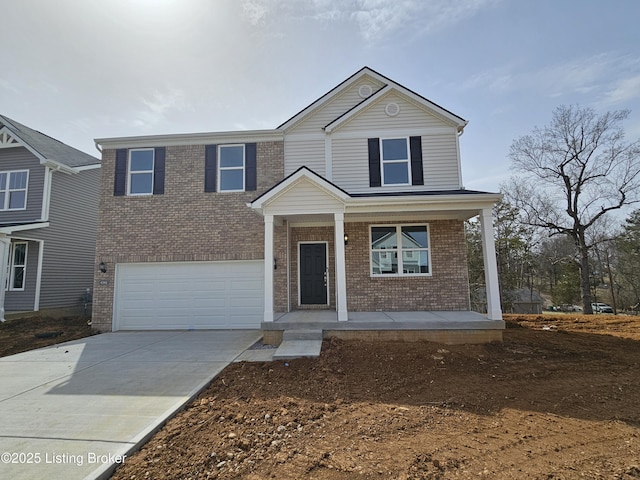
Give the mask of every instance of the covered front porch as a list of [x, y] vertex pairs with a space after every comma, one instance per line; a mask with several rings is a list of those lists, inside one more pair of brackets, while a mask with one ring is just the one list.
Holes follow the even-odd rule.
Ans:
[[[480, 192], [411, 192], [389, 195], [350, 194], [308, 169], [303, 167], [249, 204], [264, 220], [265, 229], [264, 262], [264, 313], [262, 327], [271, 343], [279, 344], [284, 330], [305, 329], [321, 330], [324, 336], [423, 339], [452, 343], [476, 343], [501, 340], [504, 327], [500, 307], [491, 210], [499, 195]], [[478, 215], [482, 224], [483, 256], [486, 277], [488, 314], [484, 315], [470, 311], [463, 221]], [[314, 274], [322, 292], [318, 300], [305, 301], [302, 278], [303, 245], [310, 243], [317, 249], [321, 265]], [[381, 238], [379, 231], [392, 232]], [[304, 257], [314, 264], [316, 257]], [[387, 264], [381, 265], [383, 256]], [[287, 307], [279, 311], [278, 305]]]

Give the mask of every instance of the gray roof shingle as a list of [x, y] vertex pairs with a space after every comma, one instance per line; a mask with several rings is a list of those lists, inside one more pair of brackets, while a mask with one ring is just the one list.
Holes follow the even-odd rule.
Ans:
[[73, 168], [99, 164], [99, 159], [74, 148], [63, 143], [38, 131], [34, 130], [11, 119], [0, 114], [0, 129], [4, 126], [14, 135], [27, 144], [44, 158]]

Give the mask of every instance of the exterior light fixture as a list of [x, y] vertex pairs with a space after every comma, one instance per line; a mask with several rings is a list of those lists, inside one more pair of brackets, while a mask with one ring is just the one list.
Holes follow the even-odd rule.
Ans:
[[344, 235], [344, 244], [346, 245], [348, 244], [349, 236], [346, 232]]
[[102, 274], [103, 272], [103, 274], [107, 272], [107, 269], [105, 264], [102, 260], [99, 264], [99, 269]]
[[274, 265], [273, 263], [274, 270], [277, 270], [277, 259], [278, 258], [274, 257]]

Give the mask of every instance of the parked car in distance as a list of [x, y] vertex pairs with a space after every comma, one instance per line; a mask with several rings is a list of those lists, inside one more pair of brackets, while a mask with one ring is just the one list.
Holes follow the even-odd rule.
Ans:
[[606, 304], [602, 303], [592, 303], [591, 305], [594, 313], [614, 313], [613, 308], [610, 306]]

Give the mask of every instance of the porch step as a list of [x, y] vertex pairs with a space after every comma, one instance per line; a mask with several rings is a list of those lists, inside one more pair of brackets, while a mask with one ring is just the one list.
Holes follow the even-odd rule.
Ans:
[[323, 335], [323, 329], [290, 329], [283, 331], [283, 341], [292, 340], [318, 340], [322, 341]]
[[283, 341], [273, 355], [273, 360], [279, 360], [309, 357], [319, 357], [322, 345], [322, 330], [298, 329], [300, 330], [285, 330], [283, 333]]

